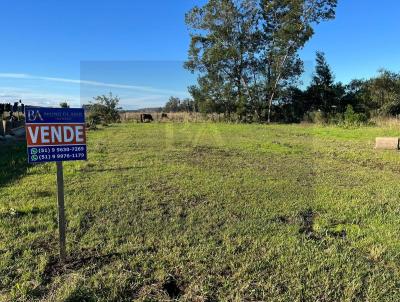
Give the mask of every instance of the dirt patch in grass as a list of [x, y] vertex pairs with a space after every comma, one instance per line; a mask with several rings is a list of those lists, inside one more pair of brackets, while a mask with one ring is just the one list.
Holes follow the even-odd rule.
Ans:
[[318, 215], [312, 208], [309, 208], [299, 213], [299, 217], [301, 218], [301, 226], [299, 232], [304, 235], [307, 239], [316, 240], [316, 241], [321, 240], [321, 238], [314, 230], [314, 221]]
[[172, 275], [169, 275], [164, 282], [162, 286], [163, 289], [168, 295], [171, 299], [176, 299], [180, 297], [183, 293], [181, 286], [179, 286], [178, 282], [176, 277]]

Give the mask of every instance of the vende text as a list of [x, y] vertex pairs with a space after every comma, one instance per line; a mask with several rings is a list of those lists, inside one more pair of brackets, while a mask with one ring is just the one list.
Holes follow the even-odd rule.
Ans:
[[86, 144], [85, 133], [85, 124], [30, 124], [26, 126], [27, 142], [28, 146], [60, 145]]

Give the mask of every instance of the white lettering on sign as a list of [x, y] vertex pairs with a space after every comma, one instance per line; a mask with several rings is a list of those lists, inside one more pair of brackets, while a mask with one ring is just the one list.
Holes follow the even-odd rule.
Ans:
[[83, 143], [85, 142], [84, 137], [84, 127], [82, 126], [76, 126], [75, 128], [76, 132], [75, 137], [76, 135], [76, 142], [79, 143]]
[[74, 139], [74, 130], [73, 128], [69, 126], [65, 126], [64, 129], [64, 137], [63, 142], [68, 143], [72, 142]]
[[49, 127], [47, 126], [42, 126], [41, 129], [41, 139], [42, 143], [46, 144], [50, 143], [50, 141], [48, 137], [49, 137]]
[[25, 123], [28, 158], [28, 163], [57, 162], [66, 161], [87, 160], [86, 139], [86, 135], [85, 112], [83, 108], [50, 108], [26, 106], [24, 111], [25, 113]]
[[85, 129], [84, 125], [80, 124], [75, 125], [71, 124], [37, 124], [33, 125], [27, 125], [27, 137], [28, 145], [51, 145], [74, 144], [85, 144]]
[[62, 142], [62, 130], [61, 126], [51, 127], [51, 138], [53, 142]]
[[28, 130], [32, 143], [35, 144], [37, 143], [38, 137], [39, 128], [37, 126], [34, 130], [34, 134], [32, 128], [33, 127], [28, 127]]

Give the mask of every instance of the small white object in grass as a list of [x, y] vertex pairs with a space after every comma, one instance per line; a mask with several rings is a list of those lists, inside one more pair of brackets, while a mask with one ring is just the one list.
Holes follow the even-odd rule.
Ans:
[[397, 137], [377, 137], [376, 140], [375, 149], [392, 150], [398, 150], [399, 148], [399, 138]]

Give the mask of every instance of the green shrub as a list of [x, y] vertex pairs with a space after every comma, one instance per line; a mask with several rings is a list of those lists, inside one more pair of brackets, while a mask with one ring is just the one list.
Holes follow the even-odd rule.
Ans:
[[101, 122], [101, 118], [99, 114], [95, 112], [90, 112], [87, 119], [87, 125], [90, 129], [94, 130], [97, 129], [97, 124], [98, 126]]
[[317, 124], [325, 124], [327, 121], [325, 115], [322, 111], [310, 111], [312, 112], [307, 112], [304, 117], [304, 121]]
[[86, 107], [88, 114], [88, 125], [91, 129], [95, 129], [97, 125], [102, 124], [104, 127], [112, 123], [120, 122], [120, 117], [119, 112], [120, 108], [118, 107], [119, 101], [119, 97], [113, 96], [111, 92], [108, 96], [104, 95], [98, 96], [94, 98], [94, 102], [90, 102]]
[[331, 113], [333, 114], [329, 114], [327, 118], [329, 124], [338, 125], [343, 124], [344, 120], [344, 118], [343, 114], [339, 113], [334, 113], [336, 114]]
[[368, 123], [368, 117], [363, 113], [356, 113], [351, 105], [348, 105], [344, 114], [344, 124], [348, 126], [357, 126], [364, 125]]

